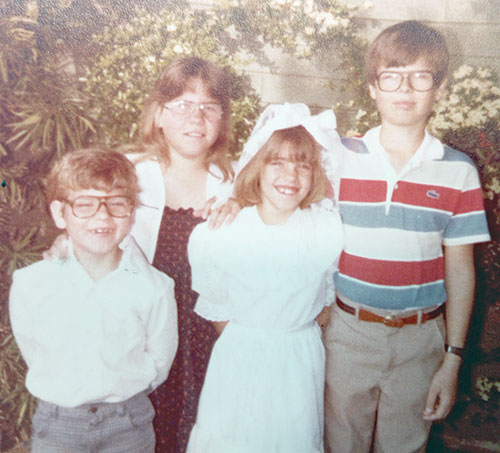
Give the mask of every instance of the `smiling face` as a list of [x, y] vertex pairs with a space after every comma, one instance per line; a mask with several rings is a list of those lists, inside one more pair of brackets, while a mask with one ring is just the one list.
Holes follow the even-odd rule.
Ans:
[[67, 201], [55, 200], [50, 203], [51, 213], [57, 228], [66, 229], [71, 239], [75, 255], [78, 260], [92, 261], [101, 261], [107, 259], [115, 259], [119, 257], [121, 252], [118, 246], [129, 232], [133, 222], [133, 213], [126, 217], [111, 217], [105, 205], [100, 205], [96, 214], [88, 218], [79, 218], [74, 215], [70, 202], [81, 196], [103, 197], [116, 196], [127, 196], [123, 190], [113, 190], [109, 192], [92, 189], [70, 190], [67, 195]]
[[[376, 103], [379, 112], [381, 116], [382, 124], [388, 124], [393, 126], [425, 128], [434, 103], [442, 97], [444, 91], [445, 81], [442, 82], [441, 85], [432, 87], [429, 91], [417, 91], [412, 88], [408, 77], [404, 77], [401, 85], [397, 90], [389, 92], [380, 90], [377, 82], [369, 85], [370, 95]], [[415, 63], [402, 67], [382, 67], [378, 69], [378, 74], [384, 71], [407, 73], [413, 71], [431, 71], [430, 66], [424, 58], [419, 58]]]
[[[195, 108], [193, 112], [187, 115], [179, 115], [175, 113], [167, 108], [160, 108], [156, 114], [155, 121], [158, 127], [162, 128], [164, 138], [168, 146], [168, 151], [171, 159], [195, 159], [203, 161], [209, 151], [217, 140], [221, 126], [221, 119], [210, 120], [206, 118], [200, 108]], [[187, 84], [186, 88], [180, 96], [171, 100], [167, 104], [179, 101], [184, 101], [192, 103], [217, 103], [217, 100], [212, 97], [208, 92], [201, 79], [193, 79]]]
[[279, 152], [273, 153], [272, 159], [263, 166], [260, 175], [260, 179], [261, 201], [258, 205], [258, 211], [265, 224], [281, 224], [285, 222], [301, 204], [308, 194], [311, 188], [312, 182], [312, 167], [308, 162], [295, 160], [291, 158], [292, 152], [290, 143], [284, 142], [281, 146]]

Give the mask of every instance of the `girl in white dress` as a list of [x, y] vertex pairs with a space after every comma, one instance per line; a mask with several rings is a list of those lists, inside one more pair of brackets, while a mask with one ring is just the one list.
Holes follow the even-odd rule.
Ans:
[[343, 236], [340, 218], [328, 199], [323, 202], [328, 208], [309, 206], [324, 199], [330, 187], [324, 165], [332, 175], [341, 145], [335, 130], [335, 119], [331, 110], [315, 117], [304, 104], [269, 106], [261, 117], [241, 157], [235, 188], [236, 197], [243, 209], [232, 224], [213, 231], [204, 224], [197, 226], [191, 236], [188, 248], [193, 289], [200, 294], [195, 310], [201, 316], [214, 322], [222, 333], [214, 346], [201, 395], [196, 422], [189, 441], [188, 453], [269, 453], [273, 452], [300, 453], [323, 452], [323, 419], [324, 355], [320, 328], [315, 320], [323, 308], [335, 299], [331, 282], [332, 268], [342, 248]]

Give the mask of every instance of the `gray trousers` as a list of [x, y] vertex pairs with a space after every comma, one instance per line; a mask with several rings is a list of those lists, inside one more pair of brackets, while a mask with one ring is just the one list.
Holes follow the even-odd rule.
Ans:
[[123, 402], [117, 403], [106, 403], [88, 404], [72, 408], [67, 408], [40, 401], [33, 418], [32, 453], [112, 453], [139, 452], [150, 453], [154, 452], [155, 442], [155, 436], [152, 423], [154, 416], [154, 409], [149, 399], [145, 393], [141, 393]]

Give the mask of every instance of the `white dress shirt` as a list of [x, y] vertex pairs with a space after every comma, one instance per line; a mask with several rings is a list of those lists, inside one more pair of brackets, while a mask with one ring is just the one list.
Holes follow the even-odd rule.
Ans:
[[60, 406], [73, 407], [88, 403], [124, 401], [143, 391], [151, 391], [166, 379], [176, 351], [178, 342], [176, 309], [173, 280], [149, 265], [134, 240], [128, 237], [121, 245], [124, 250], [119, 267], [95, 282], [72, 254], [68, 260], [40, 261], [15, 272], [10, 295], [10, 313], [13, 332], [28, 367], [26, 386], [35, 397]]

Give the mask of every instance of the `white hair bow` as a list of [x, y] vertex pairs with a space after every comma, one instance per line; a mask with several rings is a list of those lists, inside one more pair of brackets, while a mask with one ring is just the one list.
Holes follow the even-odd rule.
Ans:
[[323, 168], [334, 190], [335, 198], [337, 197], [340, 177], [340, 165], [343, 153], [345, 149], [336, 130], [336, 118], [333, 110], [326, 110], [316, 115], [311, 115], [309, 108], [304, 104], [300, 103], [292, 104], [287, 103], [283, 104], [270, 104], [263, 112], [259, 118], [243, 150], [236, 167], [236, 174], [238, 174], [258, 152], [275, 131], [302, 125], [322, 147], [321, 155]]

